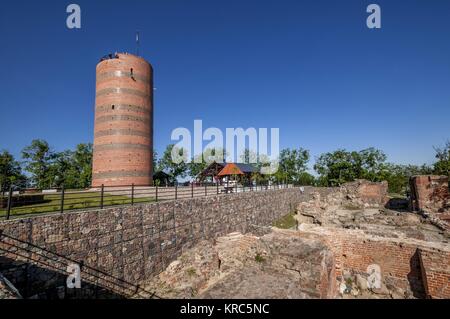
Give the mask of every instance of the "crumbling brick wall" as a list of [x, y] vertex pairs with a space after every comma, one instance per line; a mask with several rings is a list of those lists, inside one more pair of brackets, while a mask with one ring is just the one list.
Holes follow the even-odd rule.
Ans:
[[375, 264], [380, 266], [383, 278], [388, 280], [392, 284], [405, 290], [410, 290], [415, 297], [422, 298], [429, 296], [436, 298], [449, 298], [448, 292], [450, 288], [450, 251], [441, 247], [434, 247], [426, 242], [414, 240], [404, 241], [397, 239], [371, 236], [357, 230], [327, 229], [313, 230], [309, 233], [320, 234], [323, 241], [333, 252], [335, 256], [336, 274], [338, 282], [342, 279], [344, 270], [360, 273], [366, 273], [368, 265]]
[[354, 182], [347, 183], [342, 185], [340, 191], [346, 198], [346, 200], [350, 202], [355, 205], [363, 207], [383, 207], [387, 204], [388, 200], [388, 183], [384, 181], [385, 182], [372, 182], [365, 180], [357, 180]]
[[445, 252], [428, 249], [420, 249], [420, 260], [423, 278], [427, 297], [435, 299], [450, 299], [450, 252]]
[[420, 267], [418, 257], [416, 253], [417, 247], [387, 240], [369, 239], [364, 236], [358, 236], [352, 232], [347, 233], [339, 232], [327, 238], [331, 249], [335, 251], [337, 277], [342, 275], [343, 270], [350, 270], [362, 273], [366, 273], [368, 265], [375, 264], [380, 265], [383, 277], [396, 282], [397, 285], [403, 289], [411, 289], [419, 297], [423, 297], [423, 288]]
[[410, 179], [411, 196], [410, 201], [410, 206], [413, 211], [425, 211], [431, 213], [442, 213], [449, 209], [448, 205], [450, 200], [449, 193], [449, 181], [447, 176], [433, 176], [415, 176]]

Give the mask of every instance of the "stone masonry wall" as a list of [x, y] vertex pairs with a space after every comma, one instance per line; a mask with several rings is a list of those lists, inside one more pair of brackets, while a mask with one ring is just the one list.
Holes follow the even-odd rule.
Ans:
[[3, 234], [0, 238], [0, 270], [19, 290], [26, 298], [40, 293], [39, 298], [63, 298], [69, 293], [66, 289], [67, 265], [73, 262], [81, 264], [81, 276], [84, 287], [88, 287], [82, 297], [97, 297], [101, 296], [116, 297], [127, 296], [135, 293], [133, 284], [142, 283], [163, 270], [184, 251], [204, 239], [213, 239], [219, 236], [238, 231], [243, 233], [256, 228], [269, 225], [276, 219], [293, 210], [301, 200], [307, 200], [311, 189], [307, 187], [303, 195], [298, 188], [233, 194], [155, 203], [149, 204], [52, 215], [0, 222], [0, 230]]

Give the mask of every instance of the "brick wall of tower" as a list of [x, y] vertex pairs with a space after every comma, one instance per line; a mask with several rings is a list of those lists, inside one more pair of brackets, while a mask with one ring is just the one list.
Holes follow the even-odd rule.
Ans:
[[142, 58], [128, 54], [117, 54], [115, 58], [102, 61], [97, 65], [96, 74], [96, 92], [95, 115], [93, 169], [92, 186], [97, 187], [103, 184], [107, 186], [138, 185], [150, 185], [152, 181], [153, 119], [153, 71], [151, 65]]

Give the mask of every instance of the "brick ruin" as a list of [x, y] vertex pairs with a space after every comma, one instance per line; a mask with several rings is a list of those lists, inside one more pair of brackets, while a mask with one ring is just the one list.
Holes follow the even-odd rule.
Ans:
[[437, 218], [446, 223], [450, 222], [450, 203], [449, 184], [449, 180], [447, 176], [415, 176], [410, 179], [410, 187], [411, 191], [410, 202], [410, 206], [411, 210], [421, 212]]
[[[336, 266], [336, 273], [343, 297], [439, 298], [450, 298], [450, 237], [449, 228], [441, 223], [436, 223], [432, 216], [390, 209], [390, 202], [387, 197], [387, 185], [383, 183], [376, 184], [359, 181], [355, 183], [345, 184], [339, 189], [325, 194], [318, 192], [312, 193], [312, 199], [299, 205], [297, 219], [299, 223], [298, 229], [304, 234], [313, 234], [319, 236], [334, 253]], [[369, 291], [362, 283], [367, 278], [367, 268], [374, 263], [380, 267], [383, 281], [381, 288]], [[429, 198], [428, 205], [432, 204], [433, 200]]]
[[[450, 235], [444, 224], [435, 224], [432, 216], [392, 208], [386, 183], [372, 183], [360, 180], [335, 188], [296, 188], [254, 193], [242, 193], [180, 200], [78, 213], [43, 216], [0, 223], [0, 273], [12, 283], [25, 298], [150, 298], [156, 296], [167, 298], [355, 298], [450, 298]], [[64, 287], [67, 273], [64, 267], [70, 262], [80, 262], [83, 287], [78, 293]], [[275, 220], [294, 210], [296, 223], [292, 229], [282, 230], [270, 227]], [[379, 267], [381, 283], [379, 287], [368, 287], [371, 267]]]
[[249, 234], [233, 233], [220, 237], [215, 242], [205, 241], [184, 253], [160, 274], [156, 276], [146, 284], [147, 289], [157, 291], [158, 295], [170, 298], [220, 299], [224, 298], [253, 299], [295, 298], [293, 299], [334, 298], [336, 284], [334, 259], [331, 251], [315, 237], [307, 238], [302, 238], [291, 231], [276, 230], [260, 237]]

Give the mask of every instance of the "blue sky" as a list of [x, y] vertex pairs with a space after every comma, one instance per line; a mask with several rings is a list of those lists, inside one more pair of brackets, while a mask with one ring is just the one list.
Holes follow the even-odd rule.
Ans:
[[[95, 92], [95, 67], [100, 57], [110, 52], [135, 51], [134, 36], [136, 29], [141, 31], [141, 54], [153, 64], [155, 72], [155, 147], [160, 154], [170, 140], [171, 131], [178, 127], [193, 128], [194, 119], [203, 119], [203, 127], [255, 127], [280, 128], [280, 147], [303, 147], [309, 149], [313, 158], [321, 153], [341, 148], [357, 150], [372, 146], [384, 150], [391, 162], [419, 164], [434, 161], [433, 146], [443, 145], [450, 135], [450, 0], [371, 1], [353, 0], [264, 1], [260, 0], [153, 0], [25, 1], [2, 1], [0, 8], [0, 60], [2, 64], [0, 75], [0, 149], [7, 149], [16, 155], [35, 138], [44, 138], [57, 150], [72, 148], [79, 142], [92, 142]], [[66, 6], [71, 3], [80, 4], [82, 11], [82, 30], [69, 30], [66, 26]], [[382, 11], [382, 30], [369, 30], [366, 25], [366, 6], [371, 3], [380, 4]]]

